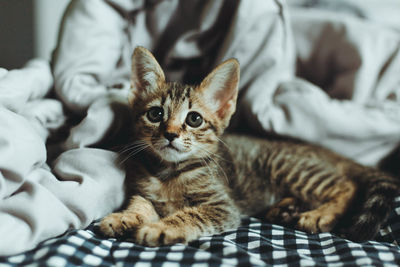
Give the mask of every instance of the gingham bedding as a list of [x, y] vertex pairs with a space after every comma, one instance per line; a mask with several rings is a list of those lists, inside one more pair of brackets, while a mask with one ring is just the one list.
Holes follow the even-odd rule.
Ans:
[[234, 265], [245, 266], [361, 266], [400, 266], [400, 249], [398, 245], [400, 241], [400, 196], [395, 200], [395, 207], [388, 220], [387, 224], [381, 231], [376, 240], [363, 243], [355, 243], [328, 233], [310, 235], [302, 232], [262, 222], [254, 218], [243, 218], [241, 227], [236, 230], [229, 231], [219, 235], [202, 237], [186, 246], [181, 244], [154, 248], [145, 247], [129, 242], [103, 238], [97, 234], [94, 222], [86, 230], [72, 230], [59, 237], [50, 239], [41, 243], [33, 250], [17, 255], [0, 258], [0, 266], [22, 266], [26, 265], [41, 266], [205, 266], [230, 266]]

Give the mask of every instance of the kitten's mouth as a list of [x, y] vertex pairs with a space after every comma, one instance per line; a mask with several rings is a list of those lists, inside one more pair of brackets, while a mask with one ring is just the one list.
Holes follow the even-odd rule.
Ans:
[[172, 144], [170, 142], [169, 144], [163, 147], [162, 150], [167, 149], [172, 149], [178, 152], [179, 152], [181, 151]]

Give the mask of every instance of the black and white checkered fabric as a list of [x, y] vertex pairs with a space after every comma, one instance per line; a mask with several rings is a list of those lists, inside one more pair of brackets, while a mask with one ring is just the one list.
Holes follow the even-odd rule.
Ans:
[[25, 265], [40, 266], [181, 266], [230, 266], [234, 265], [245, 266], [347, 266], [400, 266], [400, 258], [400, 197], [396, 201], [396, 207], [390, 217], [386, 227], [382, 229], [377, 241], [371, 241], [363, 243], [355, 243], [327, 233], [311, 235], [279, 226], [263, 223], [253, 218], [244, 219], [240, 228], [220, 235], [205, 237], [191, 243], [187, 246], [179, 244], [172, 246], [153, 248], [144, 247], [128, 242], [121, 242], [114, 239], [103, 239], [93, 231], [93, 224], [85, 230], [73, 230], [60, 237], [51, 239], [42, 243], [35, 249], [22, 254], [8, 257], [0, 257], [0, 266], [21, 266]]

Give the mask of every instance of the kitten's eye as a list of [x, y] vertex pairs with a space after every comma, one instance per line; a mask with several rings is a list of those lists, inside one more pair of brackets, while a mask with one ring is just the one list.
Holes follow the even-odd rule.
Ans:
[[154, 123], [159, 122], [162, 120], [163, 116], [164, 113], [162, 108], [160, 107], [151, 107], [147, 112], [147, 117], [150, 121]]
[[199, 113], [195, 112], [189, 112], [186, 119], [186, 123], [190, 126], [194, 128], [198, 127], [202, 124], [203, 120], [202, 116]]

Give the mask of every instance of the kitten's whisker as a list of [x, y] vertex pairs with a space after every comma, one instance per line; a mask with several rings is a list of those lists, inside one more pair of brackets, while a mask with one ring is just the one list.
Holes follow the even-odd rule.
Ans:
[[142, 144], [144, 145], [137, 145], [133, 147], [131, 147], [127, 149], [122, 152], [119, 153], [119, 155], [124, 156], [128, 154], [128, 155], [134, 151], [137, 151], [135, 150], [140, 149], [149, 145], [145, 144]]
[[143, 148], [132, 153], [128, 155], [125, 159], [121, 161], [121, 164], [125, 163], [126, 161], [132, 158], [137, 154], [142, 151], [146, 149], [146, 147]]
[[217, 136], [215, 136], [217, 140], [221, 142], [228, 150], [228, 151], [232, 151], [231, 150], [227, 144], [220, 138]]
[[121, 160], [121, 164], [122, 164], [142, 151], [146, 149], [151, 146], [149, 144], [145, 144], [147, 145], [144, 145], [130, 152], [122, 162]]
[[140, 140], [141, 141], [135, 141], [126, 146], [125, 146], [118, 151], [119, 154], [122, 154], [136, 147], [136, 146], [148, 144], [144, 141]]
[[213, 170], [211, 168], [207, 162], [204, 158], [201, 158], [201, 159], [204, 163], [208, 169], [210, 173], [210, 175], [211, 175], [213, 179], [215, 179]]
[[[222, 172], [227, 183], [229, 184], [229, 180], [225, 172], [218, 162], [212, 157], [214, 157], [218, 158], [222, 160], [227, 161], [227, 160], [222, 157], [219, 156], [215, 153], [213, 153], [204, 148], [203, 148], [200, 146], [194, 144], [192, 145], [199, 149], [205, 152], [206, 155], [204, 156], [207, 158], [215, 164], [219, 170], [218, 172]], [[203, 157], [202, 159], [204, 159]]]
[[226, 159], [218, 155], [217, 154], [210, 151], [198, 145], [194, 144], [191, 144], [195, 147], [206, 152], [207, 155], [211, 155], [217, 158], [222, 160], [227, 161]]
[[228, 184], [229, 184], [229, 180], [225, 172], [218, 162], [213, 158], [210, 156], [208, 156], [209, 159], [214, 162], [214, 163], [221, 172], [222, 172], [227, 183]]

